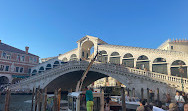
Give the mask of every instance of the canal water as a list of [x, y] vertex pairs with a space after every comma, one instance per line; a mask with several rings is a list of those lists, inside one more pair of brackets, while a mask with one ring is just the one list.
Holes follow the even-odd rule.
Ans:
[[[31, 105], [32, 105], [31, 103], [32, 99], [32, 95], [11, 95], [10, 100], [10, 104], [9, 108], [10, 110], [8, 111], [30, 111], [31, 109]], [[4, 111], [5, 101], [5, 95], [0, 95], [0, 111]], [[62, 101], [63, 100], [67, 100], [67, 94], [69, 93], [65, 92], [65, 93], [63, 92], [61, 96]]]
[[[24, 102], [32, 99], [32, 95], [11, 95], [10, 100], [10, 105], [9, 107], [10, 111], [30, 111], [31, 109], [31, 102]], [[0, 111], [4, 111], [4, 109], [5, 103], [4, 105], [5, 101], [5, 95], [1, 95], [0, 98]]]

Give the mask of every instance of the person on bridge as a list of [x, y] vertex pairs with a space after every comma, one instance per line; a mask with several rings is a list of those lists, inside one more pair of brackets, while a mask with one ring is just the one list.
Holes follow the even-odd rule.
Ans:
[[85, 91], [82, 92], [86, 95], [86, 103], [87, 111], [93, 111], [93, 104], [94, 106], [93, 99], [93, 93], [91, 89], [92, 88], [88, 89], [87, 87], [85, 87]]

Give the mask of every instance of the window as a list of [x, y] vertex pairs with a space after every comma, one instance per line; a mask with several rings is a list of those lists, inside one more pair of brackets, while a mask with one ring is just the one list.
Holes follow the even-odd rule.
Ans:
[[37, 61], [37, 59], [35, 57], [34, 60], [35, 64]]
[[84, 57], [84, 52], [82, 52], [82, 57]]
[[9, 71], [9, 66], [6, 66], [5, 69], [5, 71]]
[[20, 68], [20, 73], [23, 73], [23, 67]]
[[173, 46], [171, 46], [171, 49], [173, 49]]
[[4, 65], [0, 65], [0, 71], [3, 71], [4, 69]]
[[20, 61], [20, 55], [17, 55], [17, 61]]
[[33, 62], [33, 57], [30, 57], [29, 60], [29, 62]]
[[16, 67], [16, 72], [19, 72], [19, 67]]
[[10, 53], [6, 55], [8, 56], [5, 58], [10, 59], [11, 59], [11, 54]]
[[3, 52], [2, 54], [2, 58], [6, 58], [6, 52]]
[[21, 60], [20, 58], [21, 61], [25, 61], [25, 56], [21, 56]]

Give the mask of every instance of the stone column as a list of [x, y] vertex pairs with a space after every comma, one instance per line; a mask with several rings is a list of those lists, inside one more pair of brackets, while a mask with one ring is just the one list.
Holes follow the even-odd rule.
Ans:
[[78, 48], [77, 51], [78, 55], [78, 59], [79, 61], [82, 56], [82, 50], [81, 43], [80, 42], [76, 43], [78, 44]]
[[122, 64], [122, 58], [124, 57], [120, 56], [120, 64]]
[[170, 71], [171, 68], [169, 62], [167, 65], [167, 73], [170, 77], [171, 75], [171, 69]]
[[136, 67], [136, 63], [137, 59], [135, 57], [134, 59], [134, 67]]
[[149, 71], [153, 72], [152, 71], [152, 61], [149, 61]]
[[94, 57], [97, 53], [98, 49], [98, 46], [97, 43], [98, 45], [97, 41], [97, 39], [94, 44]]

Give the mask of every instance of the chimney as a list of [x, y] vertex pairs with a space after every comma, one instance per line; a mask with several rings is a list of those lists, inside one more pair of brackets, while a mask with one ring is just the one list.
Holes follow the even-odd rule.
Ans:
[[26, 54], [28, 54], [29, 47], [26, 46], [25, 49]]

